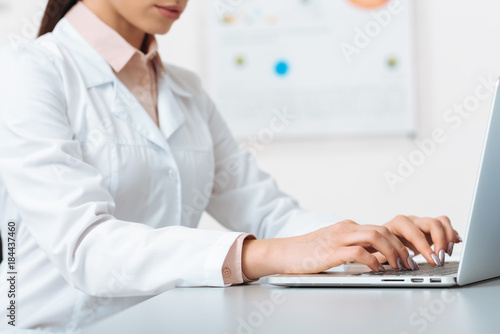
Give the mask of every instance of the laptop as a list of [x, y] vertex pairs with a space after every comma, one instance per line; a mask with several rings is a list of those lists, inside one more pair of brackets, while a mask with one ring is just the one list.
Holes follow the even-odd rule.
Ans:
[[266, 279], [269, 284], [281, 286], [368, 287], [438, 287], [461, 286], [500, 276], [500, 87], [500, 78], [496, 84], [494, 97], [488, 125], [488, 129], [483, 148], [482, 157], [473, 198], [461, 257], [459, 262], [446, 262], [444, 266], [439, 267], [425, 263], [419, 263], [419, 270], [395, 270], [386, 265], [386, 272], [374, 272], [364, 265], [358, 264], [349, 264], [324, 272], [316, 274], [291, 274], [270, 276]]

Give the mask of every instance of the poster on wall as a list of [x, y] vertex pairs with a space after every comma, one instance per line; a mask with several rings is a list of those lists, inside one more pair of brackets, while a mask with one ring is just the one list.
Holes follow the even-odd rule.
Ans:
[[[215, 0], [209, 24], [208, 35], [209, 54], [207, 66], [210, 92], [234, 134], [238, 137], [257, 135], [260, 131], [271, 127], [283, 137], [343, 135], [412, 134], [416, 126], [415, 119], [413, 8], [411, 1], [387, 0]], [[275, 121], [281, 116], [283, 122]]]

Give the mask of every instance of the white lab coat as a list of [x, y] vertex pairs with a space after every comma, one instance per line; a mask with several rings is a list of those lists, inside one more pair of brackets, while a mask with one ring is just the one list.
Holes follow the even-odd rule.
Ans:
[[[195, 74], [165, 63], [168, 74], [160, 79], [158, 106], [160, 129], [124, 85], [119, 81], [105, 61], [80, 36], [63, 18], [52, 32], [32, 43], [5, 47], [0, 54], [0, 204], [1, 228], [5, 255], [7, 222], [14, 219], [17, 225], [18, 314], [17, 327], [26, 328], [38, 326], [56, 331], [69, 331], [104, 317], [175, 286], [205, 286], [224, 287], [221, 267], [229, 248], [242, 232], [254, 233], [258, 238], [281, 237], [305, 233], [341, 220], [333, 215], [308, 212], [299, 208], [296, 201], [279, 190], [270, 176], [260, 170], [249, 153], [239, 150], [224, 122]], [[195, 229], [204, 210], [233, 232], [199, 230]], [[1, 299], [6, 297], [5, 260], [1, 267]], [[3, 315], [0, 328], [8, 328]]]

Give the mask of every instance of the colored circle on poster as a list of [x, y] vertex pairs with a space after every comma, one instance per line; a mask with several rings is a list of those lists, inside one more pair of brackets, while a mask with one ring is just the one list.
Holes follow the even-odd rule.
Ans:
[[399, 60], [395, 57], [390, 57], [387, 61], [387, 63], [388, 67], [393, 69], [397, 68], [399, 64]]
[[372, 8], [376, 8], [384, 5], [390, 1], [391, 0], [348, 0], [352, 3], [360, 7], [371, 9]]
[[220, 19], [222, 19], [222, 23], [223, 22], [226, 24], [234, 24], [236, 20], [236, 18], [232, 15], [228, 14], [226, 14]]
[[285, 76], [289, 71], [289, 66], [287, 62], [285, 61], [278, 61], [275, 68], [276, 73], [280, 76]]
[[243, 67], [245, 64], [245, 58], [242, 56], [237, 56], [235, 60], [235, 64], [239, 67]]

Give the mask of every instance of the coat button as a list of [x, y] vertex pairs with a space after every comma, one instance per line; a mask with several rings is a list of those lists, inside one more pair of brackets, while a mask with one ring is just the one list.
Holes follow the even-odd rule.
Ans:
[[167, 175], [171, 177], [175, 175], [175, 170], [174, 170], [171, 168], [170, 167], [167, 171]]
[[229, 278], [231, 275], [231, 271], [230, 269], [226, 267], [226, 269], [225, 267], [223, 271], [223, 275], [225, 278]]

